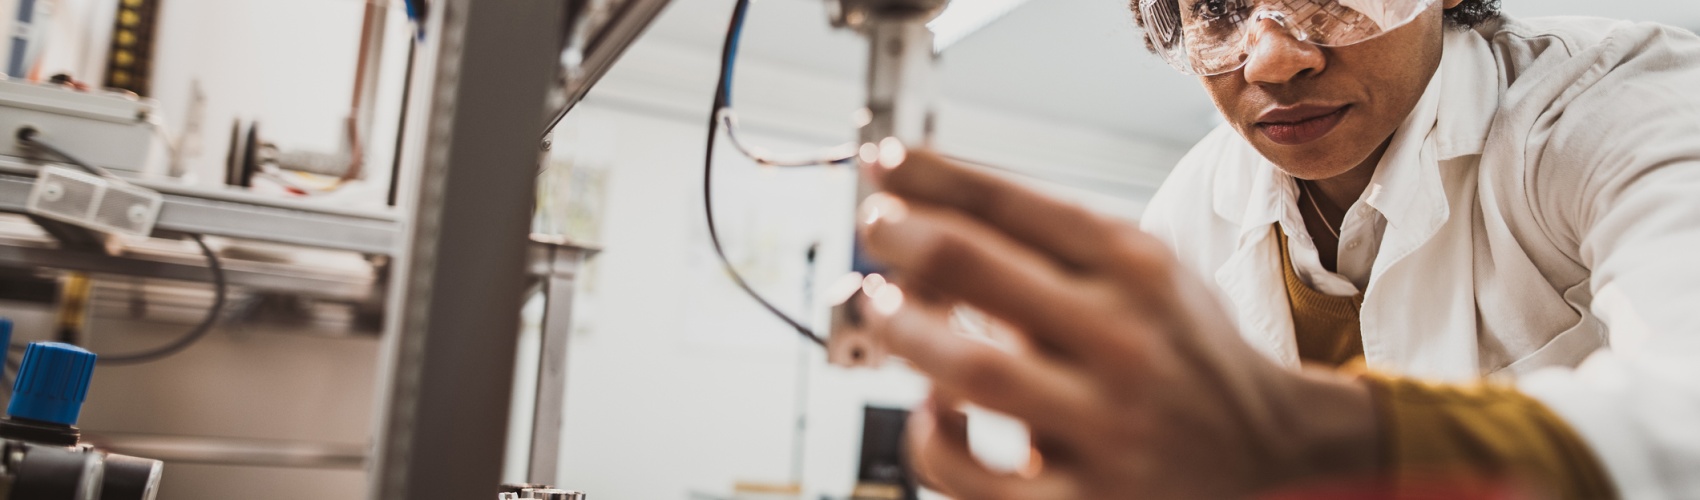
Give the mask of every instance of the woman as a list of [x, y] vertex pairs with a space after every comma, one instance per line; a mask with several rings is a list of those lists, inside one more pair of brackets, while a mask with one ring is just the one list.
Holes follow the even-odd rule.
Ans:
[[[1569, 498], [1700, 498], [1700, 420], [1700, 146], [1700, 37], [1668, 27], [1590, 19], [1514, 20], [1486, 0], [1386, 0], [1372, 17], [1334, 0], [1136, 0], [1134, 11], [1154, 52], [1201, 81], [1228, 122], [1181, 161], [1136, 230], [916, 151], [899, 163], [865, 167], [888, 191], [865, 202], [872, 219], [864, 228], [868, 248], [902, 277], [872, 300], [872, 328], [935, 383], [933, 398], [910, 424], [917, 465], [933, 486], [962, 498], [1238, 498], [1311, 481], [1356, 477], [1392, 478], [1392, 489], [1420, 482], [1436, 471], [1507, 480], [1534, 495]], [[972, 459], [955, 406], [964, 399], [1025, 420], [1044, 464], [1023, 474], [994, 474]], [[1001, 347], [946, 333], [949, 309], [960, 302], [982, 309], [1021, 332], [1021, 346]]]

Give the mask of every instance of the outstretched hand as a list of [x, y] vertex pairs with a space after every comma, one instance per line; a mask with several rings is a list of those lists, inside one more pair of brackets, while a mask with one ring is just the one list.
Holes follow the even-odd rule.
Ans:
[[[955, 497], [972, 499], [1235, 498], [1296, 480], [1347, 473], [1375, 465], [1375, 417], [1368, 390], [1361, 383], [1329, 374], [1297, 372], [1277, 366], [1244, 343], [1228, 313], [1203, 282], [1181, 266], [1166, 245], [1134, 227], [1046, 197], [1002, 179], [922, 151], [912, 151], [899, 162], [864, 167], [886, 190], [863, 202], [863, 230], [868, 251], [894, 272], [896, 285], [881, 290], [870, 300], [867, 325], [891, 350], [933, 380], [934, 396], [910, 421], [911, 453], [928, 484]], [[955, 406], [958, 400], [971, 402], [1025, 421], [1032, 434], [1043, 465], [1023, 474], [992, 472], [971, 456]], [[999, 345], [951, 332], [949, 310], [962, 303], [985, 312], [1017, 332], [1015, 345]]]

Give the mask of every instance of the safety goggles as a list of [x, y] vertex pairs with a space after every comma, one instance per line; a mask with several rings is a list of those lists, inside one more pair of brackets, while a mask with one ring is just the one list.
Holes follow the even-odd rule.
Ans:
[[1209, 76], [1232, 72], [1247, 64], [1251, 36], [1261, 24], [1273, 23], [1272, 28], [1284, 29], [1295, 39], [1326, 47], [1340, 47], [1361, 43], [1408, 24], [1432, 6], [1436, 0], [1139, 0], [1138, 5], [1144, 21], [1147, 40], [1168, 63], [1187, 74]]

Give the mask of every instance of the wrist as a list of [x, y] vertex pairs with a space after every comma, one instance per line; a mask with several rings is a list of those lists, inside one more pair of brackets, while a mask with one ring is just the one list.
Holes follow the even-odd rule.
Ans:
[[1328, 372], [1306, 370], [1298, 374], [1292, 394], [1296, 415], [1289, 421], [1295, 424], [1295, 437], [1299, 444], [1298, 457], [1301, 463], [1294, 471], [1299, 477], [1289, 478], [1296, 481], [1346, 479], [1373, 473], [1382, 466], [1379, 413], [1369, 381]]

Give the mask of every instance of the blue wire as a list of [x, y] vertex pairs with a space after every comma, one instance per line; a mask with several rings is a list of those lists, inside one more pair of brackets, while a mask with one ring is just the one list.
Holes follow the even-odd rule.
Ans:
[[726, 254], [718, 233], [713, 207], [712, 177], [714, 162], [714, 152], [720, 125], [720, 112], [730, 107], [731, 95], [732, 72], [746, 14], [750, 4], [750, 0], [738, 0], [723, 50], [720, 70], [722, 75], [708, 122], [708, 136], [704, 158], [703, 199], [704, 213], [711, 243], [717, 257], [736, 285], [765, 309], [813, 343], [825, 347], [825, 339], [808, 327], [780, 310], [760, 294], [743, 278]]
[[732, 25], [732, 32], [725, 49], [726, 53], [724, 60], [721, 102], [722, 107], [732, 107], [732, 91], [737, 57], [741, 43], [741, 39], [750, 4], [750, 0], [738, 0], [733, 16]]

